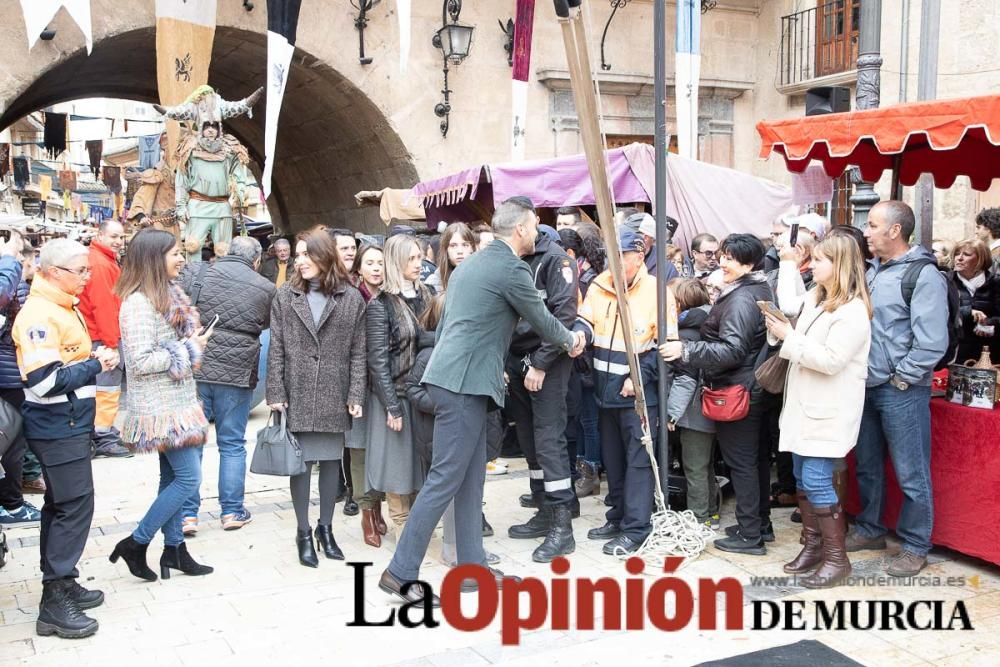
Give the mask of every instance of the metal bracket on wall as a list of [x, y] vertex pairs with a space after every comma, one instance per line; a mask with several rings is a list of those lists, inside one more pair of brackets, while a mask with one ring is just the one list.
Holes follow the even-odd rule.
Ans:
[[359, 12], [354, 22], [355, 27], [359, 33], [359, 64], [366, 65], [373, 63], [373, 59], [365, 55], [364, 31], [367, 26], [368, 22], [367, 14], [379, 0], [350, 0], [350, 4]]
[[612, 10], [606, 23], [603, 30], [600, 44], [601, 62], [601, 69], [608, 72], [612, 66], [606, 61], [605, 52], [605, 43], [609, 27], [618, 9], [626, 6], [630, 0], [610, 0]]

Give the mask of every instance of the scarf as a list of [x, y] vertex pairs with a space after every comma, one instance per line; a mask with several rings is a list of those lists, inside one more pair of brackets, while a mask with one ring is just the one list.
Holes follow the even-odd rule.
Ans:
[[956, 275], [964, 286], [971, 296], [975, 296], [977, 290], [984, 285], [985, 285], [987, 277], [985, 272], [980, 273], [968, 280], [963, 277], [960, 273], [956, 272]]
[[721, 292], [717, 300], [721, 299], [736, 289], [745, 285], [766, 282], [767, 278], [763, 271], [752, 271], [738, 279], [732, 283], [726, 285]]

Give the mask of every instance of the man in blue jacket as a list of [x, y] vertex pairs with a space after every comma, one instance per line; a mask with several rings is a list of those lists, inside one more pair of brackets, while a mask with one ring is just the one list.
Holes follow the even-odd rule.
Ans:
[[[902, 549], [886, 570], [892, 576], [916, 576], [925, 565], [933, 527], [933, 503], [930, 468], [931, 443], [929, 402], [933, 371], [948, 349], [948, 301], [945, 277], [937, 270], [933, 255], [923, 247], [908, 244], [915, 227], [914, 211], [902, 201], [884, 201], [872, 208], [864, 235], [875, 258], [866, 274], [874, 310], [864, 411], [855, 455], [862, 508], [846, 544], [849, 552], [884, 549], [887, 529], [883, 523], [886, 447], [904, 498], [895, 531], [903, 541]], [[902, 281], [909, 267], [918, 262], [925, 264], [919, 271], [909, 304], [903, 294]]]

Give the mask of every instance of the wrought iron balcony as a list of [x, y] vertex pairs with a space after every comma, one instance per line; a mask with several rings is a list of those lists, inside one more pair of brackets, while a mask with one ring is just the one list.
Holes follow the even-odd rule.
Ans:
[[858, 52], [858, 33], [860, 22], [860, 0], [834, 0], [782, 17], [779, 51], [779, 89], [788, 90], [811, 87], [818, 79], [831, 83], [840, 83], [853, 78]]

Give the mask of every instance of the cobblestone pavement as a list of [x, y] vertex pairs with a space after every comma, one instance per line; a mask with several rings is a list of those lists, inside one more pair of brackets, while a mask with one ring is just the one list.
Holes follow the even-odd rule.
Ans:
[[[670, 634], [659, 631], [552, 631], [549, 625], [522, 634], [520, 646], [502, 647], [498, 620], [481, 632], [465, 633], [450, 628], [346, 627], [354, 612], [353, 571], [342, 563], [322, 559], [318, 570], [299, 566], [294, 543], [295, 523], [283, 479], [249, 475], [246, 502], [255, 519], [239, 531], [222, 532], [214, 504], [218, 459], [213, 444], [206, 447], [201, 530], [188, 544], [193, 556], [217, 569], [204, 579], [177, 574], [168, 581], [145, 583], [131, 576], [122, 562], [114, 566], [106, 559], [114, 544], [133, 528], [155, 493], [158, 471], [155, 457], [94, 461], [97, 504], [92, 533], [80, 566], [82, 584], [106, 591], [106, 604], [90, 613], [101, 622], [98, 634], [80, 641], [37, 637], [33, 631], [41, 587], [38, 569], [37, 528], [11, 528], [12, 560], [0, 573], [0, 665], [111, 665], [120, 661], [148, 665], [279, 665], [319, 659], [342, 665], [404, 665], [473, 667], [486, 664], [566, 666], [601, 665], [689, 665], [814, 638], [865, 665], [1000, 665], [1000, 569], [949, 551], [934, 552], [925, 576], [967, 578], [964, 586], [843, 587], [825, 591], [750, 585], [751, 576], [781, 576], [781, 565], [797, 552], [797, 526], [788, 521], [789, 510], [775, 511], [776, 540], [765, 557], [736, 556], [709, 549], [677, 574], [697, 588], [697, 577], [736, 577], [744, 584], [745, 624], [752, 622], [752, 600], [805, 600], [857, 600], [964, 600], [974, 631], [701, 631], [694, 627]], [[498, 535], [486, 540], [487, 548], [503, 557], [499, 567], [510, 573], [551, 579], [549, 567], [533, 563], [529, 555], [539, 541], [507, 539], [506, 528], [531, 514], [517, 505], [516, 496], [528, 489], [524, 460], [517, 460], [508, 475], [488, 479], [485, 510]], [[384, 619], [396, 605], [375, 588], [376, 577], [391, 557], [391, 543], [377, 550], [362, 544], [359, 517], [344, 517], [338, 504], [333, 530], [349, 561], [372, 561], [366, 584], [365, 614], [369, 620]], [[577, 544], [569, 576], [627, 578], [622, 563], [600, 553], [600, 543], [586, 540], [586, 530], [603, 522], [603, 503], [594, 497], [582, 500], [582, 517], [574, 522]], [[436, 560], [441, 542], [435, 537], [421, 574], [436, 587], [447, 570]], [[883, 570], [884, 552], [869, 552], [853, 561], [858, 574], [875, 574]], [[256, 410], [247, 432], [252, 435], [263, 424], [264, 412]], [[475, 596], [465, 595], [462, 608], [470, 615], [475, 609]], [[723, 515], [723, 526], [733, 522], [731, 502]], [[150, 563], [159, 555], [159, 538], [150, 549]]]

